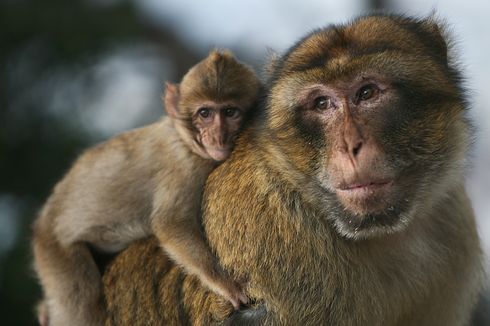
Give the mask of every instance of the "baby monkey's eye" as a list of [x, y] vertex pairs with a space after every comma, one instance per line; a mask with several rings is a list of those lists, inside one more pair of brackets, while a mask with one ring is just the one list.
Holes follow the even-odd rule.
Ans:
[[314, 101], [314, 106], [316, 110], [323, 111], [327, 109], [331, 106], [331, 99], [325, 96], [319, 96], [321, 97], [317, 97]]
[[377, 86], [373, 84], [369, 84], [364, 86], [359, 89], [356, 95], [356, 103], [360, 103], [359, 102], [368, 100], [376, 96], [377, 95], [379, 90]]
[[207, 118], [209, 117], [211, 113], [209, 108], [203, 107], [198, 110], [198, 114], [203, 118]]

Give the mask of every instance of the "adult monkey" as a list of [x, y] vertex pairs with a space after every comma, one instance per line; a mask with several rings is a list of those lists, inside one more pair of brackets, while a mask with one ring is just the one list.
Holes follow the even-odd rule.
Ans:
[[[273, 65], [265, 111], [242, 135], [232, 156], [209, 176], [203, 201], [204, 223], [209, 242], [223, 265], [234, 277], [249, 280], [248, 293], [258, 304], [258, 308], [235, 314], [230, 318], [247, 317], [249, 322], [270, 325], [468, 325], [482, 282], [481, 252], [472, 209], [464, 189], [463, 171], [471, 136], [466, 103], [458, 71], [447, 57], [447, 43], [434, 20], [379, 15], [363, 17], [346, 26], [333, 26], [313, 32], [295, 45]], [[156, 320], [173, 315], [196, 324], [219, 320], [231, 312], [229, 306], [217, 304], [215, 297], [192, 285], [192, 279], [186, 278], [151, 254], [152, 245], [149, 241], [131, 249], [144, 254], [138, 258], [124, 253], [111, 267], [105, 279], [109, 313], [113, 322], [124, 313], [134, 316], [146, 310]], [[139, 276], [136, 289], [158, 289], [165, 299], [174, 285], [181, 284], [178, 294], [153, 311], [144, 300], [154, 303], [148, 290], [131, 297], [119, 298], [117, 288]], [[138, 265], [151, 260], [164, 278], [146, 277]]]

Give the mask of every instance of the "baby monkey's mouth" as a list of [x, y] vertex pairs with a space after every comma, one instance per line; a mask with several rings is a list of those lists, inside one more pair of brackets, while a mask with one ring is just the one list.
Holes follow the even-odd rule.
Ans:
[[209, 148], [206, 149], [207, 153], [211, 156], [211, 158], [217, 161], [222, 161], [228, 158], [231, 153], [232, 149], [232, 148], [230, 145], [229, 147]]

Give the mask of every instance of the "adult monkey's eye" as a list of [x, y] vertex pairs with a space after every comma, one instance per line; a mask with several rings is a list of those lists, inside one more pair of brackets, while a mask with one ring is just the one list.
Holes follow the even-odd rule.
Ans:
[[365, 101], [370, 99], [376, 96], [378, 92], [378, 90], [377, 86], [373, 84], [369, 84], [364, 86], [359, 89], [356, 95], [356, 102], [358, 103], [361, 101]]
[[329, 98], [325, 96], [319, 96], [321, 97], [317, 97], [314, 102], [314, 106], [316, 110], [323, 111], [329, 108], [331, 103], [330, 102], [330, 98]]
[[209, 108], [203, 107], [198, 110], [198, 114], [203, 118], [208, 118], [210, 116], [210, 112], [211, 113]]
[[230, 108], [226, 108], [224, 114], [225, 112], [225, 116], [231, 118], [236, 117], [238, 116], [240, 112], [238, 108], [234, 107], [228, 107]]

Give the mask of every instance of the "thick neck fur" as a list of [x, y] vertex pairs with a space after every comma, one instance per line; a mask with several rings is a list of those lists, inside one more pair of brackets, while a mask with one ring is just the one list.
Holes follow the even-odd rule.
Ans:
[[[244, 136], [233, 156], [210, 176], [205, 197], [205, 224], [210, 243], [225, 266], [240, 276], [250, 279], [250, 294], [264, 303], [269, 312], [266, 324], [292, 324], [371, 325], [412, 325], [420, 320], [423, 325], [437, 325], [442, 319], [459, 326], [468, 316], [458, 316], [458, 309], [447, 312], [447, 307], [431, 304], [432, 300], [439, 300], [450, 305], [461, 300], [454, 298], [455, 291], [449, 291], [446, 285], [465, 286], [469, 283], [477, 284], [480, 279], [479, 268], [475, 275], [469, 272], [479, 260], [479, 247], [471, 208], [461, 182], [452, 183], [446, 190], [444, 198], [425, 207], [418, 207], [417, 217], [402, 231], [368, 240], [352, 240], [341, 236], [328, 220], [328, 205], [321, 210], [302, 196], [303, 190], [292, 186], [264, 163], [261, 151], [251, 147], [252, 141]], [[467, 300], [470, 305], [474, 299], [474, 292], [469, 291]], [[223, 234], [222, 229], [235, 230]]]

